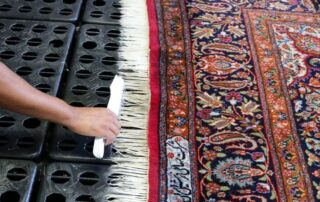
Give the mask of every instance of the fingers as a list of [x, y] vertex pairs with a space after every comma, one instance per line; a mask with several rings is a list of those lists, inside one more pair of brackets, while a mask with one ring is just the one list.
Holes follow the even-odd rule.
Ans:
[[115, 122], [113, 122], [118, 129], [120, 130], [121, 126], [120, 122], [117, 118], [116, 120], [113, 121]]
[[107, 145], [112, 144], [115, 139], [116, 139], [120, 132], [120, 128], [117, 126], [119, 125], [117, 125], [113, 123], [114, 124], [108, 124], [108, 127], [106, 136], [103, 137], [105, 138], [104, 141], [105, 145]]
[[107, 144], [110, 144], [119, 134], [121, 125], [116, 114], [109, 110], [105, 108], [73, 108], [77, 114], [76, 119], [74, 119], [66, 126], [76, 133], [81, 135], [90, 136], [100, 137], [108, 139]]
[[104, 143], [105, 145], [109, 145], [113, 143], [113, 140], [109, 139], [104, 139]]
[[108, 109], [107, 110], [107, 111], [113, 118], [118, 119], [118, 116], [112, 111]]
[[[108, 109], [107, 110], [108, 114], [111, 115], [112, 119], [112, 123], [116, 126], [115, 127], [113, 130], [115, 130], [115, 128], [118, 130], [120, 130], [121, 126], [120, 122], [119, 121], [118, 117], [115, 113]], [[118, 133], [120, 132], [116, 132]]]
[[112, 138], [116, 138], [119, 134], [120, 132], [120, 125], [117, 120], [114, 120], [110, 121], [104, 124], [106, 124], [106, 129], [105, 134], [106, 132], [106, 137], [111, 137], [112, 135]]
[[120, 133], [120, 129], [116, 124], [112, 123], [110, 125], [110, 129], [112, 133], [116, 136]]

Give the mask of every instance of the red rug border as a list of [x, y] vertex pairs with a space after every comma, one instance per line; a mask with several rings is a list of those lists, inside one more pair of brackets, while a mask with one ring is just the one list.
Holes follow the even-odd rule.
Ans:
[[151, 94], [151, 99], [149, 112], [148, 133], [149, 159], [148, 187], [148, 202], [155, 202], [159, 201], [159, 156], [160, 158], [159, 151], [159, 116], [160, 96], [159, 57], [159, 50], [158, 32], [156, 12], [155, 4], [154, 0], [146, 0], [148, 13], [149, 27], [149, 41], [150, 55], [149, 82]]

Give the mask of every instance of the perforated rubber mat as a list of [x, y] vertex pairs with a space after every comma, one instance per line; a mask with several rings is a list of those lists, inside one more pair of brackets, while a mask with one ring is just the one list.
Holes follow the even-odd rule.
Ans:
[[87, 202], [96, 201], [108, 201], [104, 197], [107, 191], [108, 187], [112, 182], [113, 175], [108, 172], [109, 167], [104, 165], [79, 164], [75, 163], [71, 164], [69, 163], [52, 163], [45, 166], [45, 171], [43, 174], [43, 178], [40, 191], [42, 195], [39, 195], [39, 201], [55, 202], [70, 201], [83, 201]]
[[83, 17], [83, 21], [89, 23], [109, 24], [120, 25], [121, 14], [120, 9], [121, 9], [121, 5], [119, 0], [114, 0], [102, 1], [97, 0], [93, 1], [87, 1], [86, 6], [86, 8]]
[[[107, 107], [111, 82], [117, 72], [117, 67], [120, 30], [119, 21], [121, 14], [119, 10], [121, 4], [117, 1], [91, 0], [86, 1], [78, 0], [13, 0], [0, 0], [0, 55], [1, 61], [32, 85], [42, 91], [51, 95], [60, 97], [73, 106]], [[111, 163], [108, 159], [112, 152], [111, 146], [106, 147], [105, 157], [101, 160], [95, 159], [92, 153], [94, 139], [78, 135], [63, 127], [33, 118], [4, 110], [0, 110], [0, 202], [38, 202], [91, 201], [108, 201], [103, 196], [112, 180], [112, 175], [107, 171]], [[104, 11], [111, 14], [98, 17], [97, 10]]]
[[[32, 85], [42, 91], [56, 97], [62, 74], [74, 32], [74, 25], [69, 23], [36, 21], [14, 20], [0, 19], [0, 59], [14, 71], [21, 76]], [[0, 152], [0, 157], [17, 157], [23, 159], [37, 158], [41, 152], [46, 134], [48, 124], [44, 121], [14, 113], [4, 110], [0, 110], [0, 139], [1, 143]]]
[[0, 164], [0, 171], [1, 169], [0, 176], [0, 202], [10, 202], [19, 201], [28, 202], [30, 201], [34, 183], [36, 179], [37, 165], [30, 161], [13, 160], [9, 160], [1, 159]]
[[[109, 87], [117, 71], [117, 61], [118, 59], [117, 52], [119, 45], [119, 27], [113, 26], [85, 24], [80, 28], [76, 44], [76, 47], [71, 64], [70, 70], [62, 98], [71, 105], [78, 106], [106, 107], [109, 99], [110, 93]], [[80, 137], [65, 128], [61, 126], [55, 126], [50, 144], [50, 156], [55, 159], [60, 159], [83, 162], [88, 162], [97, 161], [92, 152], [94, 138], [84, 137]], [[105, 154], [105, 158], [109, 156], [111, 151], [111, 147], [107, 147]], [[106, 159], [102, 159], [104, 162]]]
[[26, 19], [37, 20], [60, 21], [74, 22], [78, 19], [82, 2], [82, 0], [2, 0], [0, 3], [0, 17], [3, 18]]

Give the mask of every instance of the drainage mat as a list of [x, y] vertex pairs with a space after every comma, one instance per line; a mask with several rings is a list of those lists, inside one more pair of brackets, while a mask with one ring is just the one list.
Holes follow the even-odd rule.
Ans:
[[92, 165], [88, 164], [66, 163], [52, 163], [45, 166], [41, 187], [39, 191], [39, 201], [44, 202], [65, 202], [69, 201], [96, 202], [104, 202], [109, 200], [106, 196], [108, 192], [109, 187], [118, 176], [113, 174], [109, 172], [110, 167], [105, 165]]
[[75, 22], [78, 18], [80, 11], [82, 0], [0, 0], [0, 17], [3, 18], [27, 19], [38, 20], [64, 21], [71, 22]]
[[92, 1], [87, 1], [85, 11], [83, 17], [83, 21], [89, 23], [109, 24], [116, 25], [120, 25], [121, 13], [120, 11], [121, 7], [120, 0], [90, 0]]
[[[50, 22], [0, 19], [0, 58], [9, 67], [33, 86], [42, 91], [51, 95], [56, 95], [58, 90], [64, 66], [73, 35], [74, 29], [74, 25], [68, 23]], [[35, 158], [39, 156], [42, 149], [48, 123], [37, 119], [18, 114], [4, 110], [0, 110], [0, 157], [21, 158], [26, 159]]]
[[[106, 107], [110, 94], [110, 85], [114, 77], [118, 70], [118, 58], [119, 38], [120, 32], [119, 27], [106, 25], [96, 25], [86, 24], [81, 27], [77, 38], [76, 47], [67, 80], [66, 85], [63, 90], [62, 97], [65, 101], [74, 106]], [[56, 160], [86, 162], [106, 162], [111, 153], [111, 146], [106, 147], [104, 158], [101, 160], [94, 157], [92, 153], [93, 142], [94, 138], [80, 136], [57, 124], [53, 130], [52, 138], [50, 144], [50, 157]]]
[[30, 198], [34, 183], [37, 170], [37, 166], [33, 162], [17, 160], [11, 160], [1, 159], [0, 164], [0, 201], [3, 202], [31, 202]]

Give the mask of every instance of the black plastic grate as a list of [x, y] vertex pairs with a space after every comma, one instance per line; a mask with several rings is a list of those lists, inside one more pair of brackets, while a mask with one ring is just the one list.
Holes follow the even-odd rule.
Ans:
[[[118, 27], [114, 26], [98, 25], [92, 25], [86, 24], [81, 27], [77, 41], [76, 49], [74, 54], [72, 63], [65, 88], [64, 88], [62, 97], [65, 101], [74, 106], [83, 106], [106, 107], [109, 99], [110, 93], [109, 87], [117, 71], [118, 56], [117, 52], [119, 45], [119, 38], [116, 36], [108, 36], [108, 33], [120, 32]], [[106, 147], [105, 158], [101, 160], [95, 158], [92, 153], [93, 142], [94, 138], [80, 136], [61, 126], [55, 126], [50, 144], [50, 155], [53, 159], [60, 160], [65, 160], [83, 162], [106, 162], [111, 153], [111, 146]], [[105, 47], [108, 46], [113, 43], [113, 50], [105, 49]]]
[[78, 164], [72, 163], [51, 163], [46, 166], [44, 175], [42, 181], [40, 193], [38, 201], [45, 202], [59, 202], [70, 201], [93, 202], [108, 201], [105, 197], [108, 187], [111, 182], [113, 176], [108, 172], [110, 168], [109, 166], [103, 165]]
[[[66, 59], [73, 35], [74, 29], [74, 25], [67, 23], [61, 23], [37, 21], [11, 20], [0, 19], [0, 24], [2, 28], [0, 31], [0, 58], [10, 68], [36, 88], [44, 92], [55, 96], [57, 93], [61, 77]], [[27, 159], [38, 157], [41, 151], [47, 128], [47, 122], [3, 110], [0, 110], [0, 157], [20, 158]]]
[[121, 5], [120, 0], [88, 0], [86, 4], [85, 13], [84, 11], [83, 21], [89, 23], [107, 24], [116, 25], [120, 25], [120, 21], [122, 13], [120, 11], [122, 6]]
[[31, 201], [30, 197], [33, 189], [33, 185], [35, 181], [36, 171], [37, 173], [37, 168], [36, 164], [28, 161], [10, 160], [2, 159], [0, 162], [0, 180], [1, 184], [0, 185], [0, 201], [3, 202], [21, 202], [19, 201], [27, 202]]
[[[0, 59], [33, 86], [46, 93], [56, 96], [59, 88], [65, 101], [74, 106], [107, 107], [110, 92], [109, 85], [117, 72], [118, 64], [118, 51], [120, 44], [120, 0], [0, 0]], [[0, 109], [0, 158], [32, 159], [40, 162], [39, 166], [27, 161], [0, 159], [0, 202], [31, 202], [35, 201], [48, 202], [62, 202], [66, 201], [89, 202], [112, 201], [116, 198], [106, 198], [109, 189], [120, 176], [110, 173], [111, 162], [108, 160], [111, 153], [111, 146], [106, 147], [105, 156], [102, 160], [96, 159], [92, 154], [94, 138], [80, 136], [61, 126], [55, 125], [48, 131], [48, 123], [40, 120]], [[66, 61], [70, 49], [72, 40], [76, 41], [71, 60], [71, 65], [66, 82], [59, 86]], [[47, 144], [49, 152], [43, 152], [44, 140], [47, 132], [51, 135]], [[70, 23], [62, 23], [57, 21], [74, 22], [80, 26], [77, 37], [73, 37], [76, 28]], [[65, 163], [48, 163], [48, 157], [60, 161], [70, 161]], [[76, 162], [87, 162], [96, 164], [80, 164]], [[40, 174], [35, 176], [38, 169]], [[95, 24], [82, 24], [87, 23], [97, 23]], [[85, 15], [79, 17], [80, 13]], [[40, 154], [44, 154], [40, 159]], [[80, 12], [82, 8], [84, 12]]]
[[0, 0], [0, 17], [4, 18], [25, 19], [38, 20], [65, 21], [70, 22], [75, 22], [78, 18], [80, 11], [82, 0], [28, 0], [30, 1], [22, 0]]

